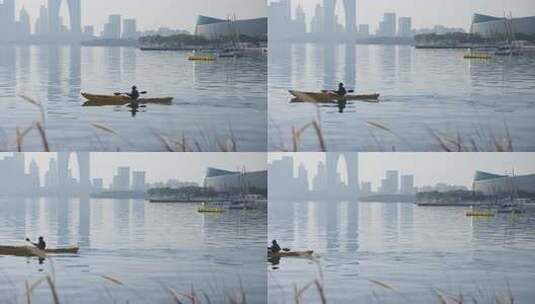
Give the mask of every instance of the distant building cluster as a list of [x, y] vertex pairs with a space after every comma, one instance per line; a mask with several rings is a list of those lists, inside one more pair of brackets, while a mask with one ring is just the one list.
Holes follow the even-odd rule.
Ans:
[[[48, 0], [46, 5], [40, 5], [39, 14], [32, 23], [31, 17], [28, 12], [24, 7], [18, 12], [16, 12], [16, 0], [0, 0], [0, 42], [12, 41], [19, 42], [37, 41], [38, 42], [61, 41], [69, 42], [76, 41], [90, 40], [98, 38], [105, 39], [136, 39], [143, 35], [155, 35], [168, 36], [189, 33], [186, 31], [178, 30], [162, 27], [154, 31], [139, 32], [138, 27], [137, 19], [127, 18], [123, 18], [121, 15], [115, 14], [108, 16], [108, 22], [103, 25], [101, 33], [97, 33], [94, 25], [82, 25], [81, 20], [81, 0]], [[68, 5], [69, 21], [69, 25], [65, 24], [63, 16], [60, 16], [60, 7], [63, 1]]]
[[25, 193], [36, 193], [40, 189], [39, 170], [33, 160], [30, 166], [28, 174], [25, 169], [25, 158], [23, 153], [16, 153], [11, 156], [7, 156], [0, 160], [0, 184], [0, 194], [9, 195], [19, 195]]
[[[301, 162], [295, 175], [294, 171], [294, 157], [285, 156], [278, 160], [274, 160], [268, 167], [269, 173], [269, 196], [273, 198], [290, 199], [303, 199], [316, 198], [337, 200], [340, 199], [357, 199], [359, 187], [358, 180], [358, 157], [357, 153], [326, 153], [326, 158], [325, 162], [318, 162], [316, 175], [312, 178], [312, 182], [309, 182], [309, 172]], [[347, 179], [345, 183], [342, 177], [338, 170], [338, 166], [343, 158], [345, 162], [347, 175]]]
[[242, 172], [230, 171], [214, 168], [208, 168], [206, 174], [204, 181], [204, 187], [213, 189], [218, 192], [222, 192], [235, 193], [233, 192], [247, 193], [252, 190], [256, 190], [262, 192], [267, 192], [268, 186], [268, 175], [267, 171], [247, 172]]
[[414, 175], [408, 174], [400, 175], [398, 170], [389, 170], [385, 172], [385, 178], [381, 180], [381, 183], [376, 192], [374, 193], [372, 189], [372, 183], [365, 181], [361, 183], [360, 188], [361, 195], [365, 196], [374, 194], [389, 195], [401, 194], [406, 195], [411, 195], [416, 193], [417, 189], [414, 185]]
[[[344, 36], [348, 38], [363, 39], [367, 38], [371, 35], [370, 24], [357, 24], [357, 1], [353, 0], [339, 1], [343, 6], [345, 14], [345, 24], [341, 24], [338, 17], [335, 12], [336, 0], [323, 0], [322, 4], [317, 4], [313, 15], [308, 22], [304, 9], [299, 5], [292, 14], [292, 0], [278, 0], [270, 3], [268, 10], [270, 34], [274, 39], [281, 40], [302, 36], [308, 34], [338, 37]], [[412, 17], [401, 17], [398, 19], [395, 13], [385, 13], [383, 19], [379, 24], [375, 35], [382, 37], [412, 37], [415, 33], [412, 27]]]

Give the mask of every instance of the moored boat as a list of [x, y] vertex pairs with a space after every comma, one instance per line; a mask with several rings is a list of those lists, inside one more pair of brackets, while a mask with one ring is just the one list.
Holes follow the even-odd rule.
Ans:
[[0, 255], [28, 256], [39, 256], [45, 254], [70, 254], [68, 253], [74, 254], [78, 253], [79, 249], [78, 245], [66, 246], [67, 247], [48, 248], [43, 251], [33, 246], [28, 246], [24, 245], [20, 246], [0, 245]]
[[[82, 96], [88, 100], [83, 106], [94, 106], [117, 105], [123, 105], [130, 104], [133, 100], [127, 96], [123, 95], [104, 95], [85, 93], [81, 93]], [[158, 97], [156, 98], [140, 98], [136, 100], [140, 104], [171, 104], [173, 97]]]
[[370, 101], [377, 102], [380, 94], [376, 93], [372, 94], [349, 94], [342, 96], [333, 93], [328, 91], [312, 92], [308, 92], [292, 90], [288, 90], [290, 94], [295, 97], [294, 102], [313, 102], [334, 103], [341, 100], [347, 101], [352, 100]]

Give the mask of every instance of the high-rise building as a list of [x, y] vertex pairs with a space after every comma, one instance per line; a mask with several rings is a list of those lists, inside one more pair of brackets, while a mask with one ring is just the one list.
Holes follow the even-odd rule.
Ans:
[[95, 35], [94, 27], [92, 26], [84, 26], [83, 34], [84, 38], [92, 39]]
[[324, 162], [318, 162], [317, 169], [317, 173], [315, 177], [314, 176], [313, 186], [313, 190], [316, 192], [321, 192], [325, 191], [327, 187], [326, 176], [326, 171]]
[[39, 16], [35, 24], [35, 34], [38, 35], [46, 35], [48, 32], [48, 27], [49, 29], [48, 23], [49, 19], [48, 14], [48, 10], [46, 6], [41, 5], [39, 12]]
[[143, 171], [135, 171], [133, 172], [132, 185], [132, 191], [139, 192], [145, 192], [146, 189], [145, 184], [146, 173]]
[[123, 22], [123, 27], [122, 38], [125, 39], [133, 39], [137, 38], [137, 23], [136, 19], [124, 19]]
[[360, 194], [364, 196], [372, 194], [372, 183], [370, 182], [362, 182], [360, 188]]
[[308, 171], [306, 170], [305, 166], [301, 163], [299, 166], [298, 170], [297, 181], [299, 189], [298, 191], [306, 192], [310, 191], [309, 190]]
[[48, 170], [45, 174], [45, 180], [44, 184], [46, 188], [51, 189], [55, 189], [58, 185], [58, 170], [57, 163], [56, 159], [50, 159], [49, 162], [49, 166]]
[[370, 29], [369, 24], [360, 24], [359, 27], [358, 33], [360, 37], [364, 37], [365, 38], [369, 36], [370, 34]]
[[319, 33], [323, 32], [324, 28], [324, 23], [323, 25], [324, 20], [323, 7], [319, 4], [317, 4], [315, 8], [315, 13], [311, 21], [310, 32], [313, 33]]
[[[64, 31], [62, 19], [60, 16], [60, 7], [63, 0], [48, 0], [48, 34], [54, 37], [61, 35]], [[81, 32], [81, 0], [67, 0], [69, 14], [70, 26], [68, 31], [72, 37], [76, 37], [80, 36]]]
[[26, 9], [23, 7], [20, 12], [19, 14], [18, 31], [19, 38], [27, 38], [30, 36], [31, 32], [30, 17]]
[[399, 191], [399, 172], [394, 170], [388, 170], [390, 171], [386, 171], [385, 179], [383, 179], [381, 184], [380, 191], [378, 191], [382, 194], [397, 194]]
[[280, 0], [276, 2], [275, 1], [271, 2], [268, 7], [268, 19], [269, 35], [278, 39], [286, 37], [292, 33], [289, 30], [292, 25], [291, 0]]
[[400, 193], [403, 194], [414, 194], [415, 190], [414, 183], [414, 176], [412, 175], [401, 175], [400, 180]]
[[16, 33], [16, 28], [17, 26], [15, 18], [15, 0], [3, 0], [3, 2], [0, 6], [0, 40], [9, 40], [14, 37], [15, 37]]
[[31, 185], [32, 192], [40, 189], [41, 184], [40, 182], [39, 169], [34, 159], [32, 159], [32, 160], [29, 167], [29, 173]]
[[[336, 32], [338, 26], [337, 17], [335, 11], [337, 0], [323, 0], [324, 16], [324, 32], [328, 34]], [[356, 29], [356, 0], [343, 0], [343, 4], [345, 15], [345, 30], [347, 34], [354, 34]]]
[[377, 32], [377, 35], [380, 36], [388, 37], [392, 37], [396, 35], [396, 14], [394, 13], [385, 13], [383, 19], [384, 20], [380, 22], [379, 29]]
[[114, 178], [112, 189], [114, 191], [130, 191], [130, 168], [128, 167], [119, 167], [117, 171], [117, 175]]
[[104, 29], [101, 36], [106, 39], [120, 39], [121, 37], [121, 15], [109, 15], [108, 18], [108, 23], [104, 24]]
[[70, 28], [69, 28], [71, 36], [76, 37], [80, 37], [82, 28], [81, 21], [81, 0], [67, 0], [68, 5], [69, 9], [70, 24]]
[[104, 191], [104, 182], [102, 178], [94, 178], [92, 181], [92, 192], [95, 193], [100, 193]]
[[403, 37], [408, 37], [412, 36], [412, 19], [409, 17], [400, 17], [398, 20], [398, 36]]
[[296, 8], [295, 15], [295, 30], [297, 34], [303, 34], [307, 32], [306, 23], [306, 16], [304, 11], [302, 7], [300, 5]]

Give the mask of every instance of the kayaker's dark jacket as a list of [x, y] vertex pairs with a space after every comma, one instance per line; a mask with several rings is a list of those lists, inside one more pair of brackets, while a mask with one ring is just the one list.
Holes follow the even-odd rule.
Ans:
[[37, 248], [41, 250], [45, 250], [46, 248], [46, 242], [42, 239], [40, 239], [38, 243], [34, 243], [32, 242], [33, 245], [37, 247]]
[[271, 251], [271, 252], [276, 253], [281, 251], [281, 247], [276, 243], [275, 243], [270, 247], [267, 248]]
[[345, 88], [342, 86], [341, 86], [337, 89], [339, 90], [334, 91], [337, 95], [341, 96], [345, 96], [347, 92]]
[[134, 100], [137, 100], [138, 99], [140, 95], [138, 91], [136, 90], [138, 89], [132, 89], [131, 93], [128, 94], [128, 96]]

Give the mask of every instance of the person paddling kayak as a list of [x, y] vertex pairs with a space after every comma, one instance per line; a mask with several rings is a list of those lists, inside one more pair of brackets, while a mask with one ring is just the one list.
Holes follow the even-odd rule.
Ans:
[[339, 89], [332, 92], [340, 96], [345, 96], [347, 94], [347, 90], [345, 88], [343, 83], [339, 83], [338, 88]]
[[276, 240], [273, 240], [272, 242], [272, 246], [267, 248], [269, 249], [268, 250], [272, 253], [277, 253], [281, 251], [282, 250], [280, 246], [279, 245]]
[[132, 88], [131, 92], [126, 94], [127, 95], [132, 99], [135, 101], [137, 101], [137, 99], [138, 99], [140, 95], [139, 91], [138, 91], [136, 86], [134, 85]]
[[45, 250], [46, 248], [46, 242], [45, 242], [43, 237], [41, 235], [38, 239], [38, 243], [35, 243], [31, 242], [29, 238], [26, 238], [26, 241], [30, 242], [32, 244], [36, 247], [41, 250]]

